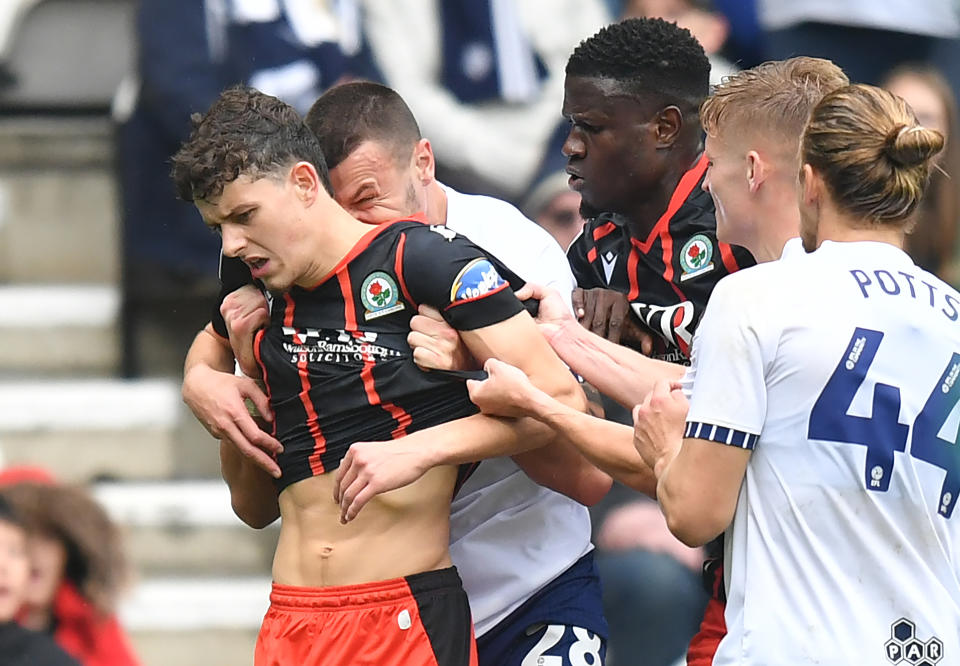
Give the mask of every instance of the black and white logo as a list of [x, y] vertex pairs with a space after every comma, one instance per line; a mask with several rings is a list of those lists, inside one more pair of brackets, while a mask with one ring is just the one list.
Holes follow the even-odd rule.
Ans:
[[912, 666], [935, 666], [943, 659], [943, 642], [935, 636], [924, 642], [917, 638], [915, 623], [905, 618], [900, 618], [891, 625], [891, 638], [884, 645], [885, 653], [889, 662], [895, 665], [908, 664]]

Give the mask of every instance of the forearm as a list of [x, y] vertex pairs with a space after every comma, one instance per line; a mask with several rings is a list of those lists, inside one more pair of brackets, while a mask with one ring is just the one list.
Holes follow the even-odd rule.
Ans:
[[633, 430], [628, 426], [598, 418], [582, 413], [554, 400], [542, 392], [536, 392], [530, 406], [530, 415], [557, 433], [562, 433], [563, 438], [574, 446], [592, 464], [618, 481], [654, 498], [656, 490], [656, 481], [652, 471], [646, 464], [633, 445]]
[[653, 465], [657, 483], [657, 499], [670, 531], [681, 541], [692, 548], [703, 545], [714, 539], [726, 529], [733, 519], [750, 451], [689, 438], [683, 439], [679, 437], [674, 442], [670, 442]]
[[220, 442], [221, 473], [230, 491], [232, 508], [238, 517], [249, 526], [259, 529], [267, 526], [277, 519], [280, 514], [277, 493], [273, 478], [243, 455], [236, 447], [227, 442]]
[[406, 438], [411, 445], [420, 448], [426, 459], [428, 468], [443, 465], [457, 465], [497, 457], [517, 455], [543, 446], [554, 439], [555, 433], [547, 426], [531, 418], [509, 418], [476, 414], [413, 433]]
[[612, 483], [611, 477], [588, 461], [577, 448], [563, 438], [554, 437], [553, 442], [545, 446], [513, 456], [513, 460], [526, 474], [534, 482], [563, 494], [587, 506], [592, 506], [601, 500], [608, 492]]
[[679, 365], [648, 358], [628, 348], [609, 341], [571, 321], [562, 325], [547, 338], [554, 350], [570, 368], [603, 393], [629, 409], [643, 400], [659, 380], [680, 381], [686, 369]]
[[202, 365], [221, 372], [234, 373], [234, 356], [229, 343], [226, 339], [222, 338], [213, 331], [212, 326], [208, 324], [205, 328], [198, 333], [188, 351], [184, 365], [184, 377], [194, 368]]

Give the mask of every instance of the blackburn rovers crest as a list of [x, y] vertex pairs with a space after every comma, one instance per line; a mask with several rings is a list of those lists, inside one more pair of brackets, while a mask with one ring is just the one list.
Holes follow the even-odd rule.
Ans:
[[367, 276], [361, 287], [361, 301], [365, 309], [365, 321], [388, 315], [404, 309], [404, 303], [399, 300], [397, 285], [390, 275], [381, 271], [377, 271]]

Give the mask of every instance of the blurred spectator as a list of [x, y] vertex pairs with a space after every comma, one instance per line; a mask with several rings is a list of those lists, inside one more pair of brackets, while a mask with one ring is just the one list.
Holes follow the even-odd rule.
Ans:
[[0, 490], [23, 519], [27, 530], [30, 578], [17, 619], [26, 628], [51, 634], [57, 643], [84, 666], [135, 666], [138, 662], [115, 615], [115, 605], [126, 578], [127, 566], [121, 547], [119, 532], [100, 505], [83, 488], [56, 483], [44, 470], [33, 468], [11, 468], [0, 472]]
[[712, 3], [708, 0], [627, 0], [623, 3], [622, 18], [643, 17], [664, 19], [690, 31], [706, 52], [711, 65], [710, 80], [711, 84], [718, 84], [723, 77], [736, 72], [738, 68], [720, 54], [729, 33], [729, 26], [723, 15], [713, 10]]
[[361, 38], [358, 0], [303, 1], [295, 0], [143, 0], [138, 5], [136, 28], [139, 45], [137, 80], [123, 84], [115, 102], [115, 115], [119, 124], [119, 173], [124, 234], [125, 342], [125, 374], [140, 374], [138, 342], [149, 349], [136, 327], [141, 318], [152, 316], [165, 326], [181, 326], [159, 340], [163, 346], [175, 349], [175, 370], [194, 332], [206, 318], [208, 305], [218, 291], [217, 273], [220, 244], [218, 237], [206, 231], [195, 208], [176, 199], [169, 180], [169, 159], [188, 134], [190, 113], [205, 111], [224, 87], [244, 82], [285, 100], [305, 113], [317, 96], [336, 81], [351, 74], [371, 76]]
[[[758, 0], [759, 20], [766, 32], [767, 59], [783, 59], [797, 54], [829, 58], [845, 71], [852, 82], [877, 84], [885, 72], [900, 64], [910, 61], [940, 61], [954, 68], [958, 57], [957, 37], [960, 33], [960, 22], [954, 0], [775, 0]], [[955, 91], [958, 83], [950, 76]]]
[[909, 64], [896, 68], [887, 75], [881, 85], [903, 98], [911, 107], [922, 125], [938, 130], [945, 135], [946, 145], [939, 157], [939, 168], [932, 171], [930, 186], [917, 213], [917, 226], [906, 238], [906, 249], [917, 264], [955, 286], [960, 284], [960, 273], [958, 269], [957, 230], [960, 223], [960, 143], [957, 139], [958, 125], [957, 101], [944, 77], [934, 67], [918, 64]]
[[438, 177], [459, 190], [497, 195], [517, 202], [528, 189], [545, 153], [559, 152], [560, 143], [547, 145], [560, 118], [565, 61], [578, 42], [600, 28], [608, 19], [602, 0], [444, 0], [366, 0], [366, 30], [374, 56], [387, 84], [407, 100], [425, 135], [430, 137], [439, 163]]
[[65, 653], [46, 635], [23, 628], [13, 621], [26, 590], [30, 574], [30, 563], [27, 551], [27, 534], [22, 520], [7, 500], [0, 493], [0, 662], [6, 666], [76, 666], [76, 662]]
[[570, 189], [567, 183], [568, 177], [564, 172], [557, 172], [541, 181], [525, 199], [523, 207], [524, 214], [532, 219], [552, 236], [565, 251], [580, 232], [585, 222], [580, 213], [580, 194]]
[[603, 586], [604, 611], [610, 627], [609, 661], [612, 666], [670, 666], [682, 658], [692, 638], [697, 632], [708, 598], [700, 573], [704, 555], [703, 549], [687, 548], [671, 534], [656, 502], [638, 497], [635, 492], [616, 484], [606, 499], [591, 512], [595, 522], [596, 562]]

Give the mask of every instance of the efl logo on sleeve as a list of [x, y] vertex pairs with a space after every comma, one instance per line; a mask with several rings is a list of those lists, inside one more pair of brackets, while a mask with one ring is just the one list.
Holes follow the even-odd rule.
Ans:
[[451, 288], [450, 297], [451, 304], [475, 299], [491, 293], [505, 287], [506, 283], [499, 275], [495, 268], [487, 259], [479, 258], [473, 260], [462, 269], [456, 277]]

